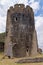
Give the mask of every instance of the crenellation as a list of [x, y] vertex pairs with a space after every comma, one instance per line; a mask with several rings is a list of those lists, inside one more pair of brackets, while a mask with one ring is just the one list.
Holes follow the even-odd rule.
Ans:
[[8, 9], [7, 13], [10, 13], [10, 9]]
[[14, 5], [14, 8], [25, 8], [25, 5], [23, 4], [18, 4]]
[[12, 5], [9, 9], [10, 9], [10, 16], [14, 11], [14, 9]]

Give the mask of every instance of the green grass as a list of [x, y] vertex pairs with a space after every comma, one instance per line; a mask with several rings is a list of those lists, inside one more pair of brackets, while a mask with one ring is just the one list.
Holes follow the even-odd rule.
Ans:
[[[43, 62], [37, 63], [25, 63], [19, 64], [21, 63], [15, 63], [15, 61], [19, 61], [17, 60], [22, 59], [20, 58], [8, 59], [8, 57], [4, 57], [6, 58], [4, 59], [1, 58], [5, 55], [2, 53], [0, 53], [0, 65], [43, 65]], [[43, 57], [43, 54], [39, 55], [41, 54], [38, 55], [33, 57]], [[2, 60], [1, 61], [1, 59], [2, 59]]]

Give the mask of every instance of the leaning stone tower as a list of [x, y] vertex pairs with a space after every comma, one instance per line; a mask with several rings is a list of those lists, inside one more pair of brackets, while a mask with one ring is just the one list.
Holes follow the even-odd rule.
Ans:
[[6, 55], [12, 58], [13, 57], [24, 57], [28, 55], [29, 56], [37, 54], [38, 45], [37, 42], [37, 36], [35, 28], [34, 15], [33, 9], [29, 6], [27, 5], [25, 8], [24, 4], [16, 4], [16, 6], [15, 4], [13, 8], [12, 5], [7, 12], [7, 17], [6, 28], [6, 32], [5, 45], [5, 55]]

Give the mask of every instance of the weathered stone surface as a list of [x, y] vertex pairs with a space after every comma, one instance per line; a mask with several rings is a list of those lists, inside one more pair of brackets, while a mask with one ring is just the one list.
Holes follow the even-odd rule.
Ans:
[[34, 63], [43, 62], [43, 58], [31, 58], [29, 59], [22, 59], [14, 63]]
[[35, 30], [34, 16], [34, 14], [32, 8], [29, 6], [27, 5], [25, 8], [24, 4], [16, 4], [14, 7], [14, 8], [11, 6], [7, 13], [7, 17], [6, 30], [6, 34], [5, 47], [5, 53], [7, 56], [16, 57], [23, 57], [28, 55], [29, 56], [37, 54], [37, 38], [36, 40], [37, 36]]

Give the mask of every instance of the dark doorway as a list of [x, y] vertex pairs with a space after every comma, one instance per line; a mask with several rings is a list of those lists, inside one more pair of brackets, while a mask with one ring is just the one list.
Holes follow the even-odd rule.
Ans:
[[4, 42], [0, 42], [0, 52], [4, 52]]
[[26, 50], [28, 53], [29, 47], [29, 46], [26, 46]]

